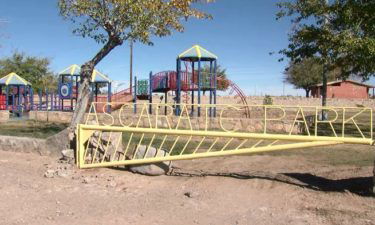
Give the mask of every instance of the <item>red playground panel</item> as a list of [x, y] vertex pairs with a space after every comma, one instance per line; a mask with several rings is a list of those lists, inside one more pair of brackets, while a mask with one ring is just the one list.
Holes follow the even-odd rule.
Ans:
[[6, 96], [4, 95], [0, 95], [0, 110], [5, 110], [6, 108]]

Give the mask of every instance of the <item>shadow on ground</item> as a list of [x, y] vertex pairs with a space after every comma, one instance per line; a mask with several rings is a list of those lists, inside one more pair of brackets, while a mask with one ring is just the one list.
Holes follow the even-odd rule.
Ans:
[[322, 177], [308, 173], [282, 173], [276, 174], [264, 172], [251, 172], [247, 171], [243, 172], [227, 173], [217, 173], [198, 171], [181, 171], [177, 170], [173, 171], [168, 175], [175, 176], [188, 176], [193, 177], [198, 176], [202, 177], [207, 176], [218, 176], [235, 178], [240, 179], [260, 179], [279, 182], [304, 188], [307, 188], [315, 191], [330, 192], [348, 192], [362, 196], [373, 196], [372, 190], [373, 184], [373, 177], [356, 177], [344, 179], [338, 179], [338, 180]]
[[[310, 189], [318, 191], [331, 192], [344, 192], [348, 191], [355, 194], [363, 196], [371, 196], [372, 194], [373, 181], [373, 177], [358, 177], [343, 179], [333, 180], [318, 176], [308, 173], [284, 173], [285, 176], [292, 178], [302, 183], [302, 185], [299, 182], [298, 186], [302, 186]], [[289, 181], [287, 183], [294, 184]], [[276, 180], [279, 181], [281, 180]]]

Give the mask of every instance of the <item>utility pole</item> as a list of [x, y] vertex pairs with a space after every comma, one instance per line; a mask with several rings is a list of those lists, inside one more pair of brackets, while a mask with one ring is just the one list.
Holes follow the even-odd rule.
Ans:
[[[324, 62], [323, 63], [323, 75], [322, 79], [323, 83], [322, 90], [322, 105], [323, 107], [326, 106], [327, 102], [327, 75], [328, 69], [327, 60], [326, 58], [328, 54], [326, 53], [328, 52], [324, 52], [323, 57]], [[324, 16], [324, 23], [323, 25], [326, 30], [329, 22], [328, 19], [329, 14], [328, 16], [327, 12]], [[329, 4], [329, 0], [325, 0], [325, 5], [328, 6]]]
[[129, 83], [130, 93], [132, 96], [133, 92], [132, 94], [133, 78], [133, 40], [130, 40], [130, 80], [129, 78], [130, 85]]

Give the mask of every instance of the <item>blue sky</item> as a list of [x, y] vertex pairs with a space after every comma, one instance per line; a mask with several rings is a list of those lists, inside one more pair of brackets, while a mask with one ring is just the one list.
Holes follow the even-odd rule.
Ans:
[[[175, 69], [175, 59], [177, 55], [193, 45], [198, 44], [218, 55], [220, 64], [227, 69], [228, 77], [239, 85], [247, 95], [262, 94], [282, 95], [283, 91], [282, 72], [287, 62], [278, 62], [279, 55], [269, 55], [270, 52], [276, 52], [287, 45], [287, 34], [291, 28], [289, 20], [275, 21], [275, 15], [277, 9], [275, 0], [217, 0], [216, 3], [202, 6], [203, 9], [213, 15], [214, 20], [191, 20], [187, 22], [185, 33], [175, 33], [171, 36], [163, 38], [153, 38], [154, 46], [147, 46], [137, 43], [134, 48], [134, 74], [141, 78], [146, 78], [150, 71], [156, 72]], [[0, 20], [6, 20], [0, 27], [0, 57], [10, 56], [14, 51], [20, 51], [33, 55], [52, 58], [51, 69], [57, 72], [72, 64], [81, 64], [89, 59], [102, 47], [92, 40], [74, 36], [71, 31], [74, 25], [69, 21], [65, 21], [58, 15], [57, 0], [25, 0], [21, 1], [9, 0], [0, 0]], [[98, 65], [98, 69], [106, 74], [113, 80], [128, 82], [129, 69], [129, 47], [127, 43], [116, 49]], [[285, 94], [303, 95], [303, 91], [299, 91], [288, 85], [285, 88]]]

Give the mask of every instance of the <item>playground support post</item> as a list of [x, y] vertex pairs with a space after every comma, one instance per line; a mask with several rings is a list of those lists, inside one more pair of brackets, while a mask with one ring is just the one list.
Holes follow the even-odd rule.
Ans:
[[10, 110], [8, 109], [9, 103], [9, 101], [8, 103], [9, 99], [8, 97], [9, 95], [9, 87], [7, 84], [6, 89], [6, 110]]
[[25, 89], [24, 99], [25, 103], [25, 110], [28, 110], [28, 108], [30, 101], [29, 101], [30, 99], [28, 98], [28, 94], [30, 94], [30, 91], [29, 86], [26, 86]]
[[15, 95], [13, 91], [12, 96], [12, 109], [14, 112], [15, 106]]
[[149, 110], [149, 114], [152, 114], [152, 70], [149, 75], [149, 104], [150, 102]]
[[22, 101], [20, 90], [20, 86], [17, 86], [18, 101], [17, 106], [17, 110], [20, 111], [21, 111], [21, 107], [20, 109], [21, 105], [21, 101]]
[[[213, 65], [211, 60], [210, 62], [210, 67], [209, 71], [210, 79], [210, 84], [209, 89], [210, 87], [209, 94], [209, 104], [212, 105], [212, 99], [213, 95], [212, 97], [213, 88], [212, 85], [213, 87], [212, 82], [212, 67]], [[212, 107], [210, 107], [209, 112], [209, 116], [212, 117]]]
[[[168, 94], [166, 93], [168, 93], [167, 89], [165, 90], [164, 101], [165, 103], [166, 105], [167, 103], [167, 98]], [[165, 81], [166, 82], [165, 87], [167, 88], [168, 86], [168, 82], [169, 82], [168, 78], [169, 80], [169, 75], [167, 74]], [[167, 106], [165, 105], [165, 106], [164, 109], [165, 115], [167, 115]]]
[[[110, 103], [111, 103], [112, 91], [111, 83], [109, 81], [108, 85], [108, 89], [107, 102]], [[111, 104], [109, 104], [108, 103], [107, 108], [108, 113], [111, 113]]]
[[177, 64], [176, 67], [177, 75], [176, 73], [177, 79], [177, 84], [176, 101], [176, 106], [175, 113], [177, 117], [180, 113], [180, 109], [181, 87], [181, 61], [178, 57], [176, 64]]
[[214, 106], [215, 104], [214, 109], [214, 117], [216, 117], [216, 112], [217, 96], [217, 60], [215, 60], [214, 63]]
[[34, 110], [34, 92], [32, 88], [30, 86], [29, 88], [29, 98], [30, 106], [30, 110]]
[[198, 63], [198, 75], [197, 73], [198, 77], [198, 117], [200, 117], [201, 109], [200, 105], [201, 103], [201, 83], [202, 85], [201, 78], [201, 61], [199, 58]]
[[134, 107], [134, 114], [138, 113], [137, 112], [137, 103], [136, 105], [137, 101], [137, 76], [135, 76], [134, 79], [134, 89], [133, 93], [130, 94], [133, 94], [133, 99], [134, 105], [133, 109]]
[[192, 89], [191, 87], [192, 91], [191, 90], [192, 94], [192, 99], [191, 104], [192, 102], [192, 107], [191, 111], [192, 109], [192, 114], [194, 114], [194, 100], [195, 102], [194, 97], [195, 97], [194, 94], [194, 85], [195, 79], [194, 77], [195, 73], [194, 75], [195, 71], [195, 62], [192, 62]]
[[95, 83], [95, 102], [98, 102], [98, 83]]

